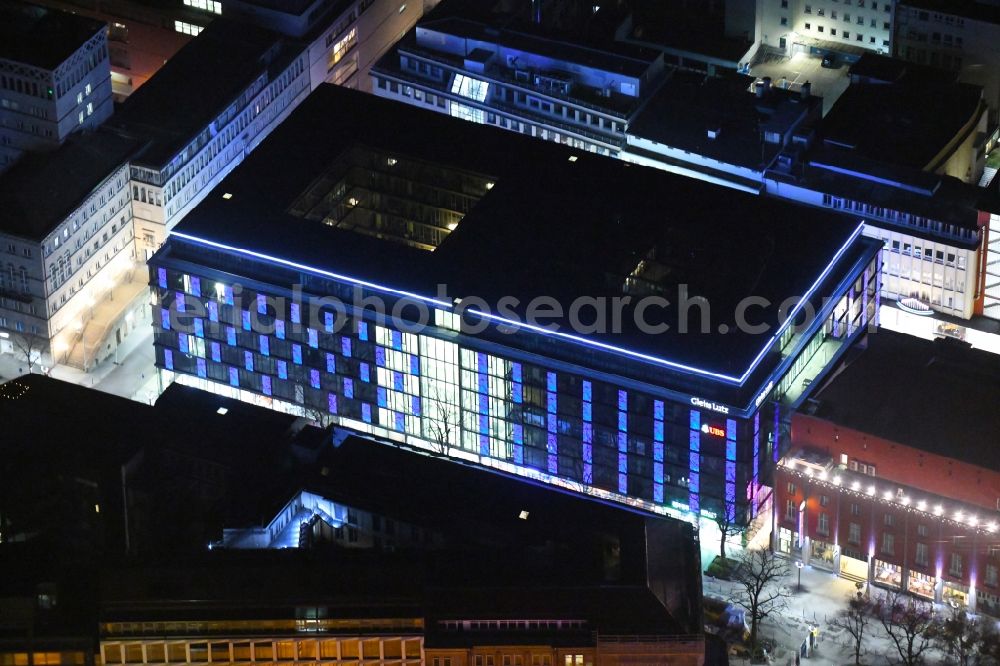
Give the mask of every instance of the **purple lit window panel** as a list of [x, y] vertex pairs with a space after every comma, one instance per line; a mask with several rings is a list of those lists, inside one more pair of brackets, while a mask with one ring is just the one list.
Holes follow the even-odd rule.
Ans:
[[519, 445], [523, 445], [523, 426], [519, 424], [513, 424], [513, 440], [515, 444]]
[[203, 320], [199, 318], [195, 318], [193, 324], [194, 322], [194, 329], [196, 337], [200, 338], [204, 338], [204, 325]]
[[546, 451], [551, 454], [554, 454], [558, 452], [557, 443], [557, 436], [554, 434], [548, 434], [546, 441]]
[[188, 335], [184, 333], [178, 333], [178, 345], [179, 351], [186, 354], [189, 353]]
[[287, 369], [287, 362], [283, 360], [277, 360], [277, 372], [279, 379], [287, 380], [288, 376]]
[[[478, 409], [477, 411], [481, 414], [488, 415], [489, 411], [489, 399], [487, 395], [478, 395]], [[402, 390], [400, 386], [400, 390]]]
[[220, 343], [216, 342], [211, 342], [210, 345], [211, 353], [211, 357], [214, 362], [221, 362], [221, 347]]
[[269, 343], [269, 338], [265, 335], [259, 335], [259, 348], [262, 355], [266, 356], [270, 356]]
[[237, 345], [237, 338], [235, 328], [227, 325], [226, 329], [227, 341], [227, 345], [232, 347]]
[[725, 465], [725, 477], [726, 481], [731, 483], [735, 483], [736, 479], [736, 463], [731, 461], [727, 461]]
[[486, 435], [480, 435], [479, 439], [479, 443], [480, 455], [486, 457], [490, 457], [490, 446], [489, 437]]
[[773, 448], [773, 456], [774, 462], [778, 461], [780, 457], [780, 443], [779, 439], [780, 431], [780, 406], [775, 402], [774, 415]]
[[376, 365], [379, 367], [385, 367], [385, 352], [384, 347], [376, 346], [375, 353]]
[[583, 434], [582, 438], [584, 443], [592, 443], [593, 439], [593, 425], [586, 421], [583, 425]]
[[627, 478], [627, 474], [623, 473], [618, 473], [618, 492], [622, 494], [627, 494], [628, 490]]
[[547, 428], [547, 432], [552, 433], [557, 432], [557, 427], [558, 425], [557, 420], [557, 416], [551, 413], [547, 415], [546, 424]]
[[689, 469], [692, 473], [700, 471], [700, 454], [696, 452], [689, 452]]
[[244, 366], [247, 371], [252, 372], [254, 371], [253, 354], [249, 351], [244, 351]]
[[249, 311], [241, 311], [241, 321], [243, 330], [247, 331], [251, 331], [251, 320]]
[[410, 361], [410, 374], [415, 375], [420, 375], [420, 366], [419, 357], [416, 355], [412, 355], [409, 357]]
[[309, 346], [314, 349], [318, 348], [318, 332], [314, 329], [309, 328], [307, 331], [307, 337]]
[[522, 367], [520, 363], [512, 363], [512, 381], [520, 383], [522, 382]]
[[292, 355], [294, 364], [302, 365], [302, 346], [296, 343], [292, 343]]
[[234, 387], [239, 387], [239, 376], [237, 368], [233, 367], [229, 367], [229, 375], [230, 385]]
[[664, 475], [664, 466], [662, 462], [654, 462], [653, 469], [653, 476], [654, 482], [661, 484], [663, 483]]
[[266, 295], [262, 294], [258, 294], [256, 299], [257, 309], [257, 313], [264, 315], [267, 313], [267, 299]]
[[362, 321], [358, 323], [358, 336], [360, 340], [364, 341], [368, 341], [369, 337], [368, 328], [368, 324]]
[[326, 372], [332, 374], [336, 373], [336, 362], [335, 357], [333, 353], [326, 353]]
[[169, 349], [164, 349], [164, 363], [165, 367], [169, 370], [174, 370], [173, 356], [173, 352]]
[[280, 319], [275, 321], [275, 334], [278, 339], [283, 340], [285, 339], [285, 321]]
[[191, 291], [192, 295], [199, 298], [201, 297], [201, 293], [200, 278], [196, 276], [192, 276], [190, 279]]
[[362, 362], [359, 366], [359, 376], [362, 381], [367, 383], [371, 381], [370, 368], [369, 364], [366, 362]]
[[653, 457], [654, 461], [659, 462], [663, 462], [664, 458], [664, 444], [661, 442], [654, 442], [653, 449]]
[[480, 415], [478, 418], [478, 425], [479, 433], [484, 436], [488, 435], [489, 431], [489, 420], [488, 416], [484, 415]]
[[618, 410], [622, 412], [627, 411], [627, 392], [623, 390], [618, 390]]
[[341, 347], [342, 355], [346, 357], [351, 357], [351, 338], [344, 336], [341, 341]]
[[593, 462], [593, 445], [586, 443], [582, 445], [582, 457], [584, 462], [589, 463]]
[[689, 448], [693, 451], [700, 451], [700, 431], [689, 431]]
[[658, 483], [654, 483], [653, 496], [654, 502], [660, 503], [664, 503], [664, 489], [663, 485]]
[[[404, 376], [402, 372], [393, 371], [393, 386], [395, 390], [400, 391], [404, 391]], [[364, 363], [364, 365], [367, 370], [368, 365], [367, 363]]]
[[659, 400], [654, 400], [654, 419], [661, 422], [664, 418], [664, 402]]
[[733, 419], [726, 419], [726, 436], [727, 440], [736, 440], [736, 421]]
[[583, 482], [586, 484], [593, 484], [593, 468], [592, 464], [588, 463], [584, 463], [583, 468]]
[[628, 470], [628, 457], [626, 453], [618, 453], [618, 473], [626, 473]]
[[405, 417], [402, 413], [394, 413], [394, 429], [401, 432], [405, 430]]
[[336, 414], [338, 405], [337, 404], [337, 395], [333, 393], [328, 393], [328, 409], [331, 414]]
[[701, 423], [700, 420], [700, 413], [696, 410], [690, 410], [689, 424], [689, 428], [694, 431], [700, 430]]
[[312, 388], [319, 389], [320, 387], [320, 375], [319, 371], [315, 369], [310, 369], [310, 384]]
[[689, 499], [688, 503], [689, 507], [689, 510], [695, 513], [700, 513], [700, 500], [699, 495], [695, 492], [689, 492]]
[[735, 498], [736, 494], [735, 489], [735, 484], [731, 483], [726, 483], [725, 488], [725, 496], [727, 503], [731, 503], [735, 502]]
[[354, 398], [354, 391], [353, 380], [350, 378], [343, 378], [343, 390], [345, 397], [350, 398]]
[[210, 321], [214, 322], [218, 322], [219, 317], [218, 312], [218, 303], [213, 300], [208, 302], [207, 306], [209, 318]]
[[175, 292], [175, 307], [178, 312], [185, 312], [186, 302], [186, 295], [182, 292]]
[[618, 431], [627, 431], [627, 413], [623, 412], [618, 412]]
[[411, 396], [411, 413], [416, 416], [421, 416], [420, 402], [420, 398], [416, 396]]
[[334, 324], [335, 320], [334, 313], [328, 312], [324, 312], [324, 329], [326, 333], [332, 333], [334, 328]]
[[163, 308], [161, 311], [161, 325], [164, 330], [170, 330], [170, 313], [168, 309]]
[[550, 392], [557, 392], [557, 382], [556, 373], [552, 372], [547, 372], [547, 390]]
[[514, 403], [518, 404], [522, 404], [523, 400], [523, 385], [519, 383], [515, 383], [512, 387], [512, 398]]
[[617, 436], [617, 444], [619, 452], [627, 452], [628, 448], [628, 441], [627, 434], [623, 432], [619, 432]]
[[582, 397], [585, 402], [592, 402], [592, 382], [585, 380], [582, 387]]
[[297, 324], [301, 324], [301, 308], [299, 303], [294, 302], [290, 304], [290, 319], [292, 323]]
[[232, 286], [224, 286], [224, 300], [225, 304], [230, 305], [234, 305], [234, 294]]
[[489, 390], [488, 379], [488, 375], [482, 372], [480, 372], [477, 379], [478, 391], [482, 394], [488, 394]]
[[158, 282], [158, 286], [163, 289], [167, 289], [167, 273], [165, 268], [158, 268], [157, 271]]
[[547, 457], [547, 473], [554, 475], [558, 474], [558, 456], [554, 454], [548, 454]]
[[206, 363], [205, 359], [197, 358], [196, 363], [196, 371], [198, 377], [205, 378], [207, 374], [207, 370]]
[[387, 407], [387, 390], [383, 387], [377, 387], [377, 405], [382, 408]]
[[262, 388], [264, 394], [270, 396], [272, 391], [271, 380], [270, 376], [266, 375], [262, 375]]
[[391, 341], [393, 349], [400, 350], [402, 347], [402, 332], [393, 330], [391, 333]]
[[372, 419], [371, 412], [371, 405], [364, 403], [362, 406], [362, 415], [363, 421], [367, 423], [371, 423]]

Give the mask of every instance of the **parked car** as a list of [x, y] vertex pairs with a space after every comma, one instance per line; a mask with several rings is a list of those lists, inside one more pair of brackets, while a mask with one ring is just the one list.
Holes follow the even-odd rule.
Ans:
[[836, 56], [828, 53], [824, 55], [821, 62], [821, 66], [824, 68], [837, 68], [838, 66]]

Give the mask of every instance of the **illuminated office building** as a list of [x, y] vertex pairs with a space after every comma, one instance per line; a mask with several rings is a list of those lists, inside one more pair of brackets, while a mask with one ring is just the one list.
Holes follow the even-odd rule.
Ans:
[[[878, 244], [835, 215], [730, 190], [552, 144], [539, 143], [328, 86], [322, 87], [212, 195], [191, 213], [150, 261], [157, 366], [162, 377], [344, 426], [372, 437], [400, 441], [564, 487], [687, 519], [725, 511], [739, 521], [750, 521], [767, 506], [772, 466], [783, 446], [781, 425], [814, 379], [826, 373], [850, 345], [865, 334], [878, 307]], [[564, 313], [522, 327], [542, 295]], [[764, 332], [739, 331], [737, 324], [749, 297], [763, 298], [745, 314]], [[354, 301], [361, 297], [381, 299], [390, 317], [378, 317], [372, 304]], [[602, 300], [622, 307], [600, 326]], [[791, 326], [808, 309], [817, 312], [807, 325]], [[411, 326], [422, 307], [426, 309], [425, 326]], [[697, 295], [709, 301], [707, 309], [687, 303]], [[779, 324], [778, 303], [791, 318]], [[415, 131], [398, 133], [403, 119]]]

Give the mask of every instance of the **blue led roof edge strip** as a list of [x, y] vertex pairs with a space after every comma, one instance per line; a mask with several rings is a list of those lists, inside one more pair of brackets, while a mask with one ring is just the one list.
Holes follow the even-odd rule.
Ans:
[[[493, 314], [470, 309], [464, 311], [517, 328], [524, 328], [541, 334], [553, 336], [679, 370], [721, 380], [731, 384], [742, 385], [755, 369], [768, 350], [793, 321], [798, 312], [858, 236], [864, 226], [862, 221], [837, 252], [807, 292], [799, 300], [777, 332], [768, 340], [743, 374], [739, 377], [714, 372], [649, 355], [560, 331], [554, 331], [526, 323], [513, 321]], [[445, 310], [453, 311], [453, 304], [415, 293], [386, 286], [259, 252], [205, 239], [181, 232], [174, 231], [171, 235], [196, 243], [253, 257], [299, 270], [373, 289], [381, 292], [402, 296], [431, 304]]]

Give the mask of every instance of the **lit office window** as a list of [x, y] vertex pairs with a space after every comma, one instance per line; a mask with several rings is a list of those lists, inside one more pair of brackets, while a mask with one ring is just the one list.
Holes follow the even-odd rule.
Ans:
[[221, 14], [221, 3], [213, 0], [183, 0], [184, 5], [211, 12], [215, 14]]
[[202, 27], [179, 21], [175, 21], [175, 31], [188, 35], [197, 36], [203, 29]]
[[488, 93], [489, 83], [461, 74], [456, 74], [451, 87], [451, 93], [479, 102], [485, 101]]

